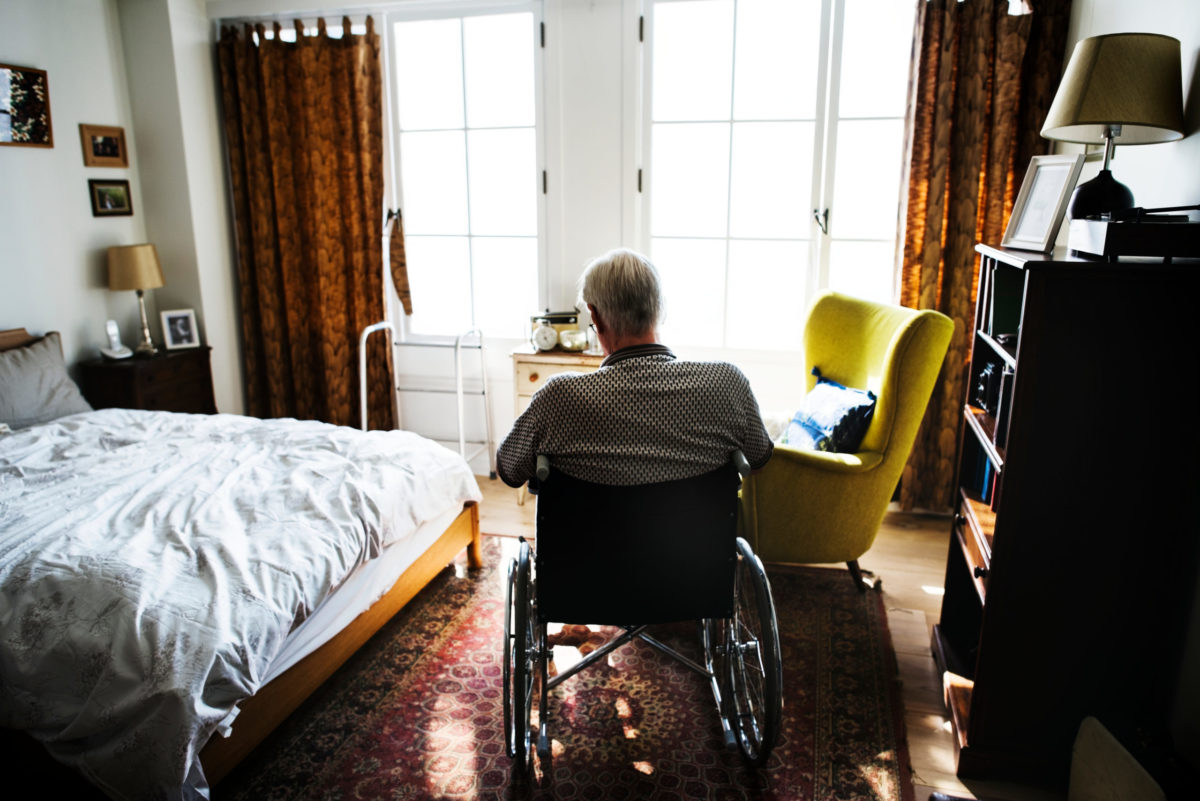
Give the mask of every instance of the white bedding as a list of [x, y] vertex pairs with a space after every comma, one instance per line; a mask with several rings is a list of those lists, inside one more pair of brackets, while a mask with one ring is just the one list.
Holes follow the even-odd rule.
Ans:
[[198, 751], [240, 700], [257, 691], [286, 638], [355, 568], [416, 531], [421, 524], [480, 494], [470, 469], [458, 455], [417, 435], [399, 431], [363, 433], [316, 422], [113, 410], [77, 414], [0, 437], [0, 685], [0, 726], [29, 730], [60, 760], [77, 766], [111, 795], [121, 798], [207, 797], [207, 787], [198, 762]]

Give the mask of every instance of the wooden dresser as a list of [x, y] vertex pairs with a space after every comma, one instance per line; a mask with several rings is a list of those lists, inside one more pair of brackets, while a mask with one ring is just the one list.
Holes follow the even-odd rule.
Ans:
[[1093, 714], [1138, 758], [1172, 762], [1169, 738], [1181, 683], [1198, 680], [1182, 674], [1185, 643], [1199, 636], [1200, 623], [1188, 621], [1196, 600], [1200, 529], [1196, 512], [1198, 428], [1191, 416], [1191, 371], [1196, 368], [1194, 319], [1200, 263], [1104, 262], [981, 246], [978, 302], [971, 342], [956, 464], [956, 506], [940, 617], [932, 639], [959, 748], [957, 771], [961, 777], [1031, 779], [1062, 787], [1066, 782], [1073, 740], [1084, 717]]
[[148, 358], [133, 357], [121, 360], [98, 359], [82, 364], [83, 391], [88, 401], [95, 408], [111, 407], [211, 414], [216, 412], [210, 362], [210, 347], [203, 347], [163, 352]]

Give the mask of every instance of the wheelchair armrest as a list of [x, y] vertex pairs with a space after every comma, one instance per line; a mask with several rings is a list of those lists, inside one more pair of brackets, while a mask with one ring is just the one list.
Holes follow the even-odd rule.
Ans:
[[549, 457], [543, 454], [538, 454], [536, 458], [536, 467], [535, 472], [536, 478], [540, 481], [544, 481], [550, 476], [550, 462]]
[[751, 468], [747, 459], [742, 451], [739, 449], [734, 451], [731, 457], [731, 461], [742, 479], [744, 479], [749, 476], [751, 472]]
[[796, 448], [785, 445], [776, 444], [769, 464], [778, 468], [781, 461], [791, 466], [806, 469], [814, 469], [826, 472], [847, 474], [869, 472], [882, 462], [883, 454], [873, 451], [863, 451], [855, 453], [835, 453]]

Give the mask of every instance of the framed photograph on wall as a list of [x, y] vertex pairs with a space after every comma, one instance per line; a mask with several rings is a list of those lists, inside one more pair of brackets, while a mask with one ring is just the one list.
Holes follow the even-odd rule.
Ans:
[[124, 130], [120, 127], [79, 124], [84, 163], [88, 167], [128, 167], [128, 159]]
[[99, 217], [114, 216], [126, 216], [133, 215], [129, 181], [123, 180], [89, 179], [88, 184], [93, 216]]
[[0, 64], [0, 146], [53, 147], [47, 71], [28, 67]]
[[190, 309], [162, 310], [160, 314], [165, 345], [168, 350], [198, 347], [200, 344], [194, 311]]
[[1014, 203], [1013, 210], [1001, 243], [1005, 247], [1042, 252], [1052, 251], [1072, 191], [1078, 179], [1085, 156], [1080, 155], [1049, 155], [1033, 157]]

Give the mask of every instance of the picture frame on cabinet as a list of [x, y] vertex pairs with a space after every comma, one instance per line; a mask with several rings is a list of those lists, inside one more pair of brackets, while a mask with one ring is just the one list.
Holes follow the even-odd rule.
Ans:
[[114, 126], [105, 126], [84, 124], [79, 125], [84, 164], [89, 167], [128, 167], [128, 156], [123, 128]]
[[194, 310], [190, 309], [162, 310], [160, 314], [165, 345], [168, 350], [199, 347], [200, 341]]
[[1048, 253], [1053, 249], [1071, 194], [1079, 177], [1084, 159], [1083, 154], [1073, 155], [1045, 155], [1032, 158], [1017, 196], [1001, 243], [1004, 247]]

